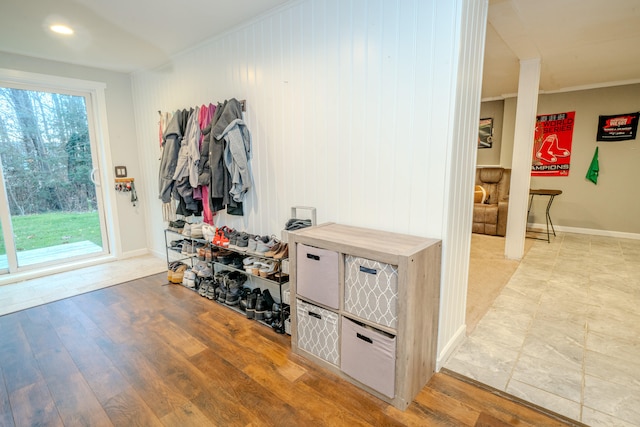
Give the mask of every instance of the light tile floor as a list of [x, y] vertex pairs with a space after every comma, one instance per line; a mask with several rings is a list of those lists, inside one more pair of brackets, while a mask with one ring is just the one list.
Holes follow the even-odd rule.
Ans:
[[559, 234], [552, 242], [536, 241], [492, 306], [475, 329], [445, 366], [454, 371], [583, 423], [594, 426], [640, 426], [640, 240], [622, 239], [598, 236], [571, 234]]
[[158, 258], [152, 255], [134, 257], [38, 278], [0, 286], [0, 315], [6, 314], [84, 293], [162, 272], [167, 270], [167, 263], [165, 259]]

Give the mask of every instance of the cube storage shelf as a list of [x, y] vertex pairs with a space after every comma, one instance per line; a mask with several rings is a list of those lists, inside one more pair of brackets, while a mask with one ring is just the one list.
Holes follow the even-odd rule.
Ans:
[[290, 232], [289, 238], [292, 351], [324, 367], [397, 408], [403, 410], [409, 405], [435, 372], [439, 303], [441, 260], [441, 241], [439, 240], [329, 223]]

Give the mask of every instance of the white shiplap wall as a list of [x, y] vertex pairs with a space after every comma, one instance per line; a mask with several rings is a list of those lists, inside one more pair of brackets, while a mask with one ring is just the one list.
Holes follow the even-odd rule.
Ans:
[[[164, 253], [161, 210], [156, 187], [158, 169], [157, 110], [168, 111], [234, 97], [247, 100], [246, 122], [252, 134], [254, 155], [252, 162], [255, 184], [246, 203], [244, 218], [222, 216], [217, 222], [261, 234], [278, 234], [289, 216], [291, 205], [316, 206], [320, 223], [328, 221], [445, 239], [445, 262], [455, 262], [444, 269], [440, 348], [444, 349], [464, 322], [464, 298], [466, 279], [461, 277], [467, 270], [471, 202], [456, 203], [457, 192], [471, 193], [468, 168], [475, 166], [468, 147], [461, 149], [459, 145], [477, 126], [482, 52], [466, 57], [459, 56], [461, 27], [467, 43], [478, 37], [464, 52], [483, 47], [486, 0], [312, 0], [295, 2], [185, 52], [160, 69], [133, 74], [133, 88], [138, 140], [142, 143], [144, 178], [148, 183], [143, 197], [148, 200], [150, 247], [160, 254]], [[476, 96], [458, 96], [458, 86], [470, 77], [472, 82], [463, 86]], [[456, 114], [471, 115], [465, 123], [457, 122]], [[463, 76], [458, 69], [460, 58], [465, 66]], [[469, 223], [456, 229], [458, 218]], [[464, 142], [475, 148], [475, 137]], [[448, 241], [447, 233], [453, 233], [455, 241]], [[454, 283], [445, 276], [455, 273]], [[452, 176], [462, 171], [462, 178]]]

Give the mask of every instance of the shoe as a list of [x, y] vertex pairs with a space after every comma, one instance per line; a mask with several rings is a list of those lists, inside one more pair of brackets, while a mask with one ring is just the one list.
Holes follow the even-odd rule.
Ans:
[[198, 290], [198, 294], [203, 297], [206, 297], [207, 292], [212, 282], [210, 279], [206, 279], [202, 281], [201, 280], [200, 286]]
[[175, 284], [182, 284], [182, 282], [184, 277], [184, 273], [187, 269], [188, 267], [186, 264], [182, 264], [175, 268], [173, 275], [172, 276], [171, 282]]
[[249, 240], [251, 236], [247, 233], [242, 232], [244, 233], [240, 233], [237, 237], [236, 242], [234, 249], [235, 249], [241, 252], [246, 252], [248, 248]]
[[186, 255], [188, 255], [189, 251], [193, 250], [192, 249], [192, 244], [189, 242], [186, 241], [182, 243], [181, 254]]
[[255, 276], [260, 276], [260, 270], [261, 268], [265, 268], [267, 265], [266, 263], [257, 261], [251, 265], [251, 274]]
[[230, 266], [237, 269], [243, 269], [244, 265], [243, 264], [242, 258], [240, 255], [236, 254], [236, 256], [233, 256], [229, 265]]
[[185, 221], [183, 220], [176, 220], [174, 221], [170, 221], [168, 227], [169, 230], [174, 232], [181, 233], [184, 227]]
[[271, 249], [263, 254], [265, 257], [272, 258], [278, 253], [280, 252], [285, 244], [286, 243], [281, 242], [277, 242]]
[[189, 269], [184, 271], [183, 276], [182, 285], [188, 288], [194, 289], [196, 286], [195, 282], [196, 276], [195, 272], [191, 269]]
[[255, 320], [265, 320], [267, 317], [267, 311], [271, 311], [274, 301], [270, 294], [269, 290], [265, 289], [262, 294], [258, 296], [255, 307]]
[[182, 232], [183, 236], [187, 237], [191, 237], [191, 224], [187, 222], [185, 222]]
[[210, 283], [207, 289], [205, 294], [206, 298], [210, 300], [214, 300], [215, 298], [216, 290], [218, 289], [215, 284], [216, 283]]
[[260, 294], [260, 290], [259, 288], [255, 288], [247, 297], [246, 317], [249, 319], [254, 319], [255, 317], [255, 311], [257, 299]]
[[251, 235], [247, 243], [247, 248], [246, 252], [255, 254], [257, 246], [257, 242], [260, 237], [260, 236], [255, 235]]
[[[175, 261], [168, 265], [167, 278], [170, 283], [182, 284], [183, 272], [187, 267], [185, 264], [179, 261]], [[185, 266], [182, 272], [178, 272], [178, 270], [181, 266]]]
[[241, 233], [235, 230], [231, 230], [225, 234], [229, 241], [229, 245], [227, 246], [235, 248], [236, 247], [237, 239], [240, 234]]
[[255, 254], [261, 256], [265, 256], [265, 253], [271, 250], [278, 242], [274, 237], [263, 236], [257, 240]]
[[213, 276], [213, 272], [211, 268], [207, 265], [203, 268], [197, 271], [197, 277], [204, 279], [212, 278]]
[[278, 282], [280, 283], [284, 283], [288, 281], [289, 277], [288, 273], [276, 272], [274, 275], [273, 279]]
[[284, 259], [288, 259], [289, 254], [288, 245], [289, 244], [285, 243], [281, 246], [280, 252], [279, 250], [273, 257], [275, 259], [279, 260]]
[[246, 310], [248, 303], [247, 299], [251, 292], [250, 288], [244, 287], [242, 289], [239, 305], [239, 308], [244, 312], [246, 313]]
[[264, 265], [259, 269], [259, 273], [260, 277], [262, 277], [266, 278], [272, 275], [279, 270], [279, 263], [274, 261], [268, 261], [262, 264]]
[[204, 223], [203, 222], [202, 229], [203, 239], [210, 243], [211, 243], [216, 233], [216, 229], [214, 226]]
[[198, 239], [202, 239], [203, 237], [203, 223], [192, 223], [190, 227], [191, 238]]
[[225, 280], [227, 288], [227, 291], [225, 299], [225, 304], [230, 305], [238, 305], [242, 296], [243, 290], [243, 285], [247, 278], [244, 274], [237, 272], [232, 272]]
[[217, 262], [223, 264], [227, 265], [231, 263], [233, 258], [235, 254], [233, 252], [226, 250], [220, 250], [217, 256]]

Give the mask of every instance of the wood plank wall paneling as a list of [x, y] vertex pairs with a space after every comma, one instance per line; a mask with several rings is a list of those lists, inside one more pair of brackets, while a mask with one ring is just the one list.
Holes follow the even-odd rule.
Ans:
[[[254, 187], [248, 195], [245, 217], [220, 217], [219, 223], [261, 234], [278, 234], [289, 217], [291, 205], [316, 206], [319, 222], [333, 222], [443, 239], [446, 245], [444, 274], [442, 312], [452, 315], [441, 319], [440, 347], [449, 343], [463, 323], [468, 246], [462, 229], [456, 233], [455, 222], [470, 218], [462, 211], [467, 203], [450, 199], [465, 189], [467, 181], [458, 184], [456, 175], [473, 166], [469, 149], [455, 150], [461, 144], [476, 144], [463, 139], [468, 133], [455, 133], [458, 127], [476, 125], [456, 116], [472, 112], [460, 106], [474, 101], [458, 95], [461, 73], [481, 73], [476, 56], [459, 57], [460, 48], [466, 53], [480, 46], [482, 11], [487, 0], [300, 0], [287, 5], [173, 58], [171, 63], [154, 70], [137, 72], [132, 77], [138, 138], [146, 183], [141, 201], [147, 211], [150, 245], [156, 254], [164, 254], [163, 228], [157, 183], [158, 166], [157, 113], [235, 97], [248, 100], [245, 119], [252, 134]], [[467, 38], [460, 40], [462, 8], [477, 4], [485, 4], [467, 17]], [[464, 88], [476, 90], [471, 83]]]
[[477, 126], [479, 117], [483, 59], [484, 55], [484, 40], [486, 29], [487, 1], [481, 2], [464, 2], [462, 12], [458, 77], [458, 83], [456, 95], [456, 116], [457, 125], [453, 129], [452, 149], [449, 155], [451, 159], [447, 182], [449, 186], [446, 193], [459, 195], [448, 199], [446, 219], [446, 237], [443, 246], [443, 275], [444, 281], [441, 292], [442, 304], [440, 312], [440, 322], [439, 363], [444, 362], [455, 348], [456, 343], [461, 341], [464, 337], [465, 312], [454, 308], [466, 306], [466, 300], [472, 216], [472, 199], [461, 195], [470, 194], [473, 189], [476, 161]]

